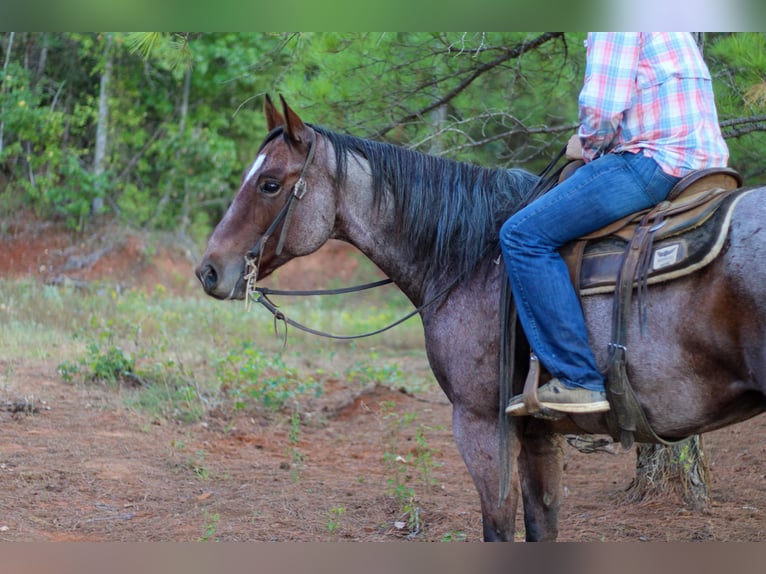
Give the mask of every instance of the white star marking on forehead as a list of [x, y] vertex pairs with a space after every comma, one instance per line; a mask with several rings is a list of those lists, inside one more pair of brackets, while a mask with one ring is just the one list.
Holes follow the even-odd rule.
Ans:
[[265, 160], [265, 154], [258, 155], [247, 174], [244, 183], [246, 186], [250, 180], [261, 166]]

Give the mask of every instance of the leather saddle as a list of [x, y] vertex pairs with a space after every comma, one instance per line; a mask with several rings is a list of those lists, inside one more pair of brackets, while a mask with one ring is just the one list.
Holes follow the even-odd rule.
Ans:
[[[726, 201], [743, 183], [741, 175], [731, 168], [713, 168], [693, 172], [679, 181], [670, 192], [667, 199], [654, 208], [632, 214], [603, 228], [569, 243], [559, 251], [567, 263], [572, 281], [582, 295], [613, 292], [626, 252], [626, 248], [642, 225], [647, 227], [652, 236], [651, 253], [641, 254], [646, 268], [641, 270], [647, 284], [662, 282], [691, 273], [710, 263], [719, 253], [728, 229], [730, 201]], [[577, 166], [568, 166], [562, 172], [562, 180], [569, 176]]]

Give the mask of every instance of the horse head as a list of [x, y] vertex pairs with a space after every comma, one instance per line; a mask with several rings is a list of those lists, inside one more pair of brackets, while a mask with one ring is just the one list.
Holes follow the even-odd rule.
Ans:
[[308, 254], [319, 248], [331, 235], [335, 217], [332, 195], [333, 183], [332, 174], [319, 166], [328, 157], [316, 131], [304, 123], [281, 97], [282, 111], [277, 110], [267, 95], [264, 108], [269, 133], [242, 179], [239, 189], [232, 203], [210, 237], [203, 257], [195, 272], [206, 292], [219, 299], [241, 299], [245, 297], [247, 260], [256, 265], [258, 278], [263, 278], [294, 257]]

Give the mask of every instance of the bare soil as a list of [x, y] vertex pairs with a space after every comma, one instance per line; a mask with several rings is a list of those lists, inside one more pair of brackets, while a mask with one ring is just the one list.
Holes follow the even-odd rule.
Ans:
[[[415, 395], [379, 386], [362, 389], [341, 381], [329, 381], [324, 395], [306, 408], [295, 443], [288, 416], [211, 411], [200, 423], [186, 424], [153, 418], [124, 406], [121, 395], [133, 390], [65, 384], [56, 372], [56, 362], [44, 360], [10, 361], [0, 355], [0, 371], [4, 378], [0, 401], [0, 541], [304, 541], [481, 540], [481, 518], [477, 495], [451, 436], [451, 406], [437, 388]], [[566, 468], [559, 540], [567, 541], [766, 541], [766, 416], [705, 435], [705, 448], [710, 461], [712, 502], [709, 514], [691, 512], [674, 493], [632, 503], [625, 493], [634, 474], [635, 452], [615, 448], [587, 455], [565, 445]], [[0, 275], [24, 276], [47, 282], [88, 281], [107, 276], [128, 286], [160, 283], [183, 294], [195, 289], [191, 251], [157, 244], [149, 245], [138, 235], [127, 233], [105, 240], [101, 234], [75, 236], [44, 224], [19, 228], [8, 225], [0, 239]], [[431, 427], [426, 436], [433, 459], [431, 487], [424, 486], [422, 469], [398, 463], [417, 496], [409, 510], [389, 492], [392, 471], [385, 458], [393, 447], [401, 458], [422, 453], [413, 427], [393, 428], [380, 406], [394, 400], [400, 413], [418, 412], [418, 423]], [[302, 263], [293, 262], [280, 277], [280, 284], [303, 288], [352, 274], [356, 260], [345, 246], [333, 243]], [[519, 539], [523, 539], [523, 519], [518, 518]]]

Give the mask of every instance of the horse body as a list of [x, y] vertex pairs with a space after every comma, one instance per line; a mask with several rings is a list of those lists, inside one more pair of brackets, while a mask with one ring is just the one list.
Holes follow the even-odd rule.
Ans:
[[[307, 191], [295, 205], [280, 254], [271, 242], [264, 247], [258, 265], [259, 278], [266, 276], [291, 259], [311, 253], [332, 237], [352, 243], [389, 276], [416, 307], [439, 295], [439, 299], [421, 310], [428, 359], [437, 381], [453, 405], [453, 431], [457, 445], [476, 486], [481, 502], [485, 540], [513, 540], [517, 503], [522, 494], [527, 540], [556, 539], [562, 465], [561, 432], [608, 434], [604, 415], [575, 415], [554, 423], [527, 417], [512, 420], [511, 456], [519, 477], [506, 500], [499, 502], [499, 301], [504, 269], [496, 263], [498, 222], [508, 216], [523, 195], [523, 188], [535, 179], [527, 174], [477, 168], [307, 126], [284, 102], [282, 115], [267, 100], [266, 113], [271, 131], [229, 209], [211, 237], [197, 273], [207, 293], [221, 299], [245, 297], [245, 257], [284, 204], [291, 184], [306, 170]], [[666, 438], [680, 438], [743, 420], [766, 409], [766, 228], [766, 191], [757, 188], [742, 196], [734, 211], [730, 235], [720, 257], [699, 272], [650, 289], [648, 319], [643, 335], [635, 318], [628, 330], [628, 374], [655, 432]], [[582, 301], [599, 366], [605, 367], [612, 308], [612, 295], [592, 295]], [[453, 217], [454, 210], [468, 217], [454, 219], [446, 232], [432, 225]], [[471, 243], [454, 260], [448, 257], [468, 237]], [[303, 169], [310, 145], [315, 156], [308, 170]], [[432, 166], [442, 167], [443, 175], [428, 175]]]

